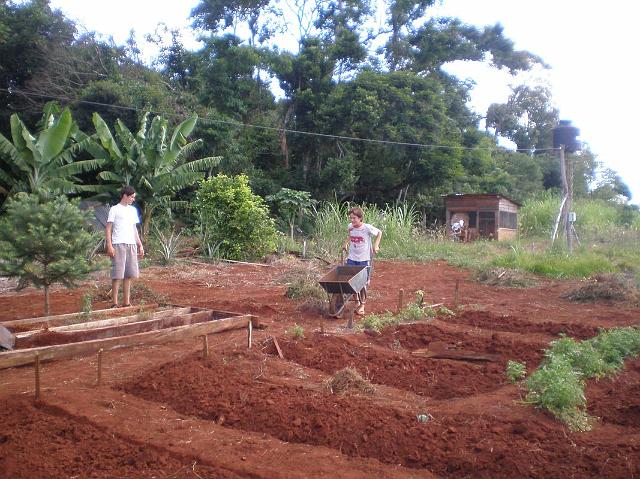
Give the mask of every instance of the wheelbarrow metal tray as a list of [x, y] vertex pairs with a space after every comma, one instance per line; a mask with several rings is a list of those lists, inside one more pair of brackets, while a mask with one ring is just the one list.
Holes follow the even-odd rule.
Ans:
[[330, 294], [336, 293], [349, 294], [355, 294], [361, 291], [365, 286], [368, 279], [367, 266], [359, 266], [350, 265], [346, 266], [337, 266], [320, 279], [319, 283], [324, 290]]

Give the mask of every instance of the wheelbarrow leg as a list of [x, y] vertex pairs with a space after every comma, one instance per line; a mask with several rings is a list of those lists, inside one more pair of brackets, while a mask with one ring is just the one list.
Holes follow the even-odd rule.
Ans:
[[353, 329], [353, 322], [355, 307], [353, 308], [349, 308], [347, 326], [348, 329]]
[[336, 318], [340, 318], [347, 303], [348, 299], [347, 295], [340, 293], [335, 293], [330, 295], [329, 302], [329, 316]]

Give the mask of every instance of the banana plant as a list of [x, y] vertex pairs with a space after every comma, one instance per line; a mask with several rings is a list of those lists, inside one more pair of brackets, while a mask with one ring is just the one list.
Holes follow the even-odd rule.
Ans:
[[68, 109], [64, 110], [60, 115], [56, 115], [52, 109], [46, 108], [43, 116], [41, 131], [32, 134], [16, 113], [10, 116], [11, 141], [1, 134], [0, 135], [0, 194], [8, 196], [21, 191], [32, 192], [47, 190], [55, 194], [67, 194], [94, 190], [91, 185], [82, 185], [77, 175], [98, 169], [104, 161], [100, 159], [74, 161], [76, 155], [91, 144], [91, 139], [77, 128]]
[[123, 186], [130, 185], [136, 190], [138, 207], [141, 209], [143, 238], [148, 235], [153, 212], [158, 208], [165, 205], [174, 208], [185, 207], [187, 202], [173, 200], [178, 192], [204, 178], [204, 173], [219, 164], [221, 157], [211, 157], [189, 160], [194, 151], [201, 147], [203, 143], [201, 139], [189, 142], [188, 138], [197, 123], [197, 114], [177, 125], [169, 138], [168, 131], [168, 120], [156, 115], [149, 123], [150, 114], [146, 113], [141, 120], [138, 131], [134, 134], [118, 119], [114, 127], [115, 136], [98, 113], [94, 113], [92, 118], [96, 131], [98, 145], [91, 150], [93, 157], [106, 162], [106, 168], [98, 174], [98, 178], [106, 182], [114, 191]]

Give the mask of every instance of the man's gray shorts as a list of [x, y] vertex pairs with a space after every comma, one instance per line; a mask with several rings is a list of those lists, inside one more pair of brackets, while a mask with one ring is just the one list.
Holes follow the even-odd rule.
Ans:
[[139, 273], [137, 247], [136, 245], [122, 244], [114, 244], [115, 255], [112, 259], [112, 268], [111, 275], [112, 279], [119, 280], [126, 278], [139, 278]]

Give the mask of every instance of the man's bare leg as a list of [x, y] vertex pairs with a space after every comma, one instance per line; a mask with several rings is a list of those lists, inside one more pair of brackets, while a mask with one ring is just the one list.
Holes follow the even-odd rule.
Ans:
[[123, 305], [130, 305], [130, 294], [131, 282], [131, 278], [124, 278], [123, 283]]
[[121, 280], [116, 279], [112, 279], [112, 304], [117, 306], [119, 303], [118, 299], [118, 295], [120, 283]]

